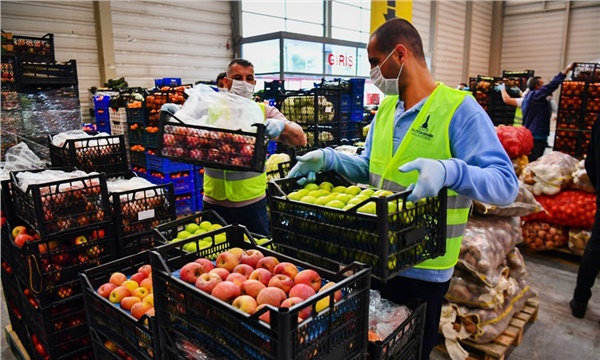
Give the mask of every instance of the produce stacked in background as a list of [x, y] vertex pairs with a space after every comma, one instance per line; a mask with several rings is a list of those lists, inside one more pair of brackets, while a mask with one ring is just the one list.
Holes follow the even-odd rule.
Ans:
[[531, 249], [536, 251], [552, 249], [563, 247], [567, 244], [577, 252], [584, 248], [593, 224], [596, 207], [596, 196], [585, 171], [583, 161], [579, 161], [571, 156], [554, 150], [528, 165], [521, 174], [521, 178], [532, 192], [545, 211], [531, 214], [523, 217], [523, 235], [525, 244]]
[[530, 131], [526, 128], [522, 126], [515, 127], [511, 126], [497, 126], [496, 131], [499, 139], [503, 147], [512, 161], [517, 177], [528, 163], [528, 156], [533, 148], [533, 137]]
[[520, 312], [527, 300], [536, 294], [527, 284], [525, 278], [527, 273], [523, 259], [516, 245], [522, 241], [520, 222], [520, 216], [542, 210], [521, 182], [518, 201], [506, 207], [495, 207], [485, 204], [475, 203], [475, 214], [470, 217], [465, 231], [458, 262], [451, 280], [450, 287], [445, 297], [448, 302], [444, 307], [440, 324], [442, 331], [446, 338], [446, 347], [460, 347], [456, 339], [468, 339], [478, 343], [486, 343], [503, 333], [515, 313]]

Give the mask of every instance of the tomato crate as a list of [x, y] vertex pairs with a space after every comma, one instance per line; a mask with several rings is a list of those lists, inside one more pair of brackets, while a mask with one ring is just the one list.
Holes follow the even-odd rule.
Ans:
[[[269, 205], [271, 220], [271, 232], [278, 246], [298, 251], [298, 255], [308, 253], [331, 260], [341, 265], [357, 261], [371, 265], [373, 269], [373, 276], [383, 282], [395, 277], [401, 270], [444, 254], [446, 242], [446, 212], [447, 206], [446, 189], [442, 189], [438, 197], [424, 199], [414, 204], [407, 201], [408, 191], [394, 193], [390, 191], [380, 196], [369, 197], [346, 210], [292, 200], [286, 195], [301, 188], [296, 182], [298, 178], [288, 178], [268, 182]], [[349, 186], [353, 185], [350, 181], [332, 171], [317, 174], [316, 183], [329, 182], [334, 186]], [[367, 212], [357, 211], [364, 206]]]
[[80, 275], [88, 323], [90, 328], [101, 337], [112, 341], [134, 359], [138, 360], [147, 359], [161, 359], [159, 349], [157, 325], [154, 316], [143, 315], [138, 319], [132, 315], [130, 311], [123, 310], [119, 303], [113, 303], [98, 293], [98, 289], [104, 284], [109, 282], [111, 275], [116, 272], [124, 273], [130, 280], [132, 275], [139, 273], [138, 269], [144, 265], [150, 264], [149, 254], [147, 250], [83, 271]]
[[557, 115], [556, 125], [557, 129], [566, 130], [579, 130], [580, 127], [581, 113], [580, 111], [566, 110], [561, 109]]
[[405, 305], [413, 312], [384, 340], [369, 341], [368, 346], [368, 359], [389, 360], [395, 359], [402, 360], [420, 359], [420, 355], [424, 331], [426, 307], [426, 302], [419, 299], [414, 299]]
[[54, 35], [50, 33], [48, 33], [41, 37], [36, 37], [13, 35], [14, 53], [21, 61], [42, 62], [47, 63], [51, 63], [55, 62]]
[[[20, 248], [11, 235], [9, 240], [11, 248], [10, 253], [13, 257], [13, 270], [17, 278], [29, 287], [36, 300], [42, 307], [80, 294], [77, 274], [81, 271], [113, 260], [117, 257], [116, 244], [113, 234], [113, 225], [109, 222], [90, 226], [85, 228], [71, 231], [52, 236], [44, 236], [36, 240], [38, 234], [34, 234], [32, 239], [26, 241]], [[20, 227], [20, 231], [33, 235], [35, 231], [23, 222], [12, 222], [13, 227]]]
[[111, 193], [116, 240], [117, 254], [121, 257], [133, 254], [156, 246], [152, 233], [152, 229], [161, 224], [175, 220], [176, 216], [175, 207], [175, 192], [171, 183], [121, 192]]
[[175, 197], [175, 203], [176, 213], [177, 217], [192, 214], [196, 212], [196, 195], [194, 191], [184, 194], [177, 194]]
[[590, 112], [585, 114], [583, 121], [584, 121], [583, 126], [583, 130], [587, 130], [591, 131], [594, 124], [600, 114], [600, 113], [596, 112]]
[[574, 80], [590, 82], [600, 82], [600, 63], [574, 63], [572, 71], [571, 78]]
[[100, 136], [66, 140], [62, 147], [53, 145], [51, 136], [48, 137], [52, 167], [58, 167], [71, 166], [87, 172], [104, 172], [108, 176], [127, 172], [129, 168], [127, 157], [127, 150], [123, 134], [113, 136]]
[[109, 220], [109, 202], [106, 181], [106, 175], [102, 173], [93, 175], [80, 176], [76, 173], [73, 178], [36, 184], [29, 184], [24, 191], [19, 185], [23, 176], [49, 170], [29, 170], [29, 171], [10, 172], [13, 198], [13, 204], [16, 216], [26, 221], [43, 236], [48, 236], [69, 230], [73, 230], [104, 222]]
[[130, 157], [130, 163], [133, 165], [141, 166], [143, 167], [147, 167], [146, 158], [146, 154], [145, 149], [142, 145], [136, 144], [131, 145], [131, 138], [130, 140], [130, 147], [129, 151]]
[[[161, 346], [174, 352], [173, 358], [186, 359], [185, 354], [178, 350], [184, 338], [203, 352], [208, 352], [218, 358], [231, 359], [353, 359], [366, 353], [368, 324], [370, 270], [368, 266], [355, 263], [337, 272], [328, 271], [256, 245], [252, 236], [245, 227], [238, 225], [228, 225], [212, 232], [159, 247], [149, 252], [152, 267], [156, 314]], [[276, 308], [269, 305], [250, 315], [180, 279], [179, 270], [182, 266], [199, 258], [215, 259], [218, 254], [234, 247], [245, 249], [258, 249], [265, 256], [273, 256], [281, 262], [293, 263], [298, 269], [311, 269], [317, 272], [324, 282], [336, 283], [290, 308]], [[202, 249], [198, 245], [202, 237], [213, 245]], [[270, 317], [270, 323], [264, 322], [258, 318], [268, 312]], [[310, 307], [310, 314], [304, 314], [304, 320], [299, 319], [300, 312]], [[190, 243], [195, 243], [194, 251], [188, 251]], [[333, 300], [335, 293], [338, 297], [337, 302]]]
[[138, 108], [131, 108], [127, 107], [126, 110], [126, 118], [128, 123], [137, 123], [144, 124], [146, 121], [146, 109], [142, 107]]
[[159, 140], [157, 154], [178, 161], [215, 169], [263, 172], [265, 163], [267, 139], [264, 134], [265, 130], [264, 124], [256, 124], [256, 133], [239, 130], [232, 130], [186, 124], [171, 114], [165, 111], [161, 111], [159, 129]]

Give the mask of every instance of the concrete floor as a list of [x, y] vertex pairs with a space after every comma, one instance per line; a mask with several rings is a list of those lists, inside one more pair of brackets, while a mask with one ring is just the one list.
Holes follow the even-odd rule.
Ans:
[[[522, 360], [600, 360], [600, 281], [597, 281], [593, 289], [593, 296], [589, 304], [585, 319], [577, 319], [571, 316], [568, 304], [573, 290], [577, 272], [577, 263], [544, 256], [525, 256], [529, 276], [528, 282], [537, 291], [540, 301], [540, 307], [537, 321], [526, 328], [523, 342], [517, 347], [512, 347], [512, 351], [508, 353], [508, 358]], [[3, 333], [1, 340], [1, 348], [0, 359], [16, 359], [9, 348]], [[3, 296], [2, 294], [1, 309], [1, 319], [2, 330], [8, 323], [8, 317]], [[447, 355], [435, 350], [430, 359], [437, 360], [450, 359]]]

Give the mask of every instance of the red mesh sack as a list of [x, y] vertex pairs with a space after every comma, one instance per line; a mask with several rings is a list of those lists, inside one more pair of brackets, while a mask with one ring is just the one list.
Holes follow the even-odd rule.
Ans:
[[513, 159], [523, 155], [528, 155], [531, 151], [533, 147], [533, 137], [531, 133], [527, 128], [520, 126], [521, 127], [505, 126], [498, 126], [496, 129], [497, 135], [503, 147], [511, 159]]

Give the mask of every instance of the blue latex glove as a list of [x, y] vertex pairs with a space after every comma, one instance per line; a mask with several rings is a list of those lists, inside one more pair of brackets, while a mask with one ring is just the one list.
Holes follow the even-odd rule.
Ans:
[[265, 135], [271, 139], [274, 139], [278, 137], [283, 131], [285, 127], [285, 121], [277, 119], [269, 118], [271, 119], [266, 119], [265, 126]]
[[172, 103], [166, 103], [162, 105], [160, 110], [168, 112], [173, 115], [180, 109], [180, 105], [179, 105]]
[[419, 158], [402, 166], [398, 170], [402, 172], [407, 172], [416, 170], [420, 173], [416, 184], [411, 184], [408, 189], [413, 191], [407, 198], [407, 200], [415, 202], [423, 198], [437, 196], [439, 192], [442, 188], [445, 182], [446, 174], [446, 170], [441, 161], [431, 159]]
[[297, 162], [295, 166], [291, 169], [287, 177], [287, 178], [291, 178], [301, 176], [306, 176], [297, 181], [297, 185], [298, 184], [302, 186], [308, 183], [316, 181], [316, 173], [322, 171], [324, 167], [325, 156], [323, 150], [315, 150], [296, 158]]
[[505, 89], [505, 84], [503, 83], [501, 84], [499, 84], [495, 86], [495, 91], [500, 91], [504, 89]]

